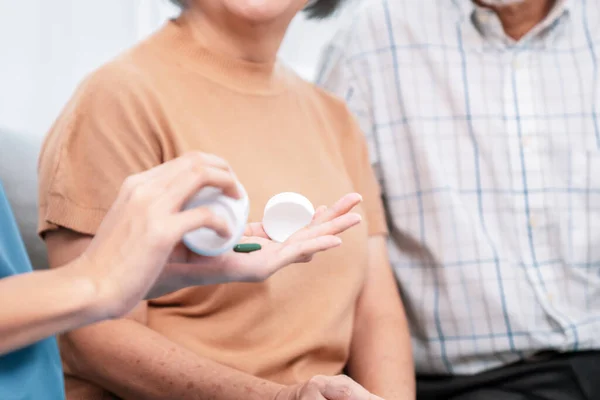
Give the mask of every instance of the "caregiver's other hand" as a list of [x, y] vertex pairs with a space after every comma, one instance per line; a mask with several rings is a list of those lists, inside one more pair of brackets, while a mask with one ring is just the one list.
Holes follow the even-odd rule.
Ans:
[[231, 236], [226, 221], [217, 217], [206, 208], [201, 207], [185, 211], [181, 210], [186, 201], [205, 186], [220, 188], [225, 194], [234, 198], [239, 198], [236, 178], [227, 163], [216, 156], [194, 152], [185, 155], [144, 172], [127, 178], [111, 208], [106, 215], [90, 245], [76, 262], [74, 272], [90, 278], [95, 283], [100, 301], [97, 311], [102, 318], [115, 317], [125, 314], [139, 302], [155, 284], [175, 246], [185, 233], [203, 227], [211, 228], [224, 237]]
[[316, 376], [305, 383], [287, 387], [280, 391], [274, 400], [382, 400], [384, 399], [370, 393], [360, 385], [347, 376], [340, 375], [332, 377], [322, 376]]
[[350, 211], [363, 200], [358, 193], [351, 193], [343, 197], [331, 207], [319, 207], [310, 225], [296, 233], [283, 243], [278, 243], [270, 240], [259, 223], [249, 224], [240, 243], [257, 243], [263, 246], [261, 250], [251, 253], [237, 253], [232, 251], [217, 257], [206, 257], [195, 254], [181, 244], [174, 251], [169, 265], [163, 274], [171, 276], [164, 281], [171, 282], [174, 286], [164, 286], [161, 293], [153, 290], [152, 295], [164, 294], [190, 285], [213, 284], [236, 281], [243, 282], [252, 282], [263, 281], [285, 266], [292, 264], [309, 262], [315, 254], [338, 246], [343, 242], [336, 236], [361, 222], [361, 216]]

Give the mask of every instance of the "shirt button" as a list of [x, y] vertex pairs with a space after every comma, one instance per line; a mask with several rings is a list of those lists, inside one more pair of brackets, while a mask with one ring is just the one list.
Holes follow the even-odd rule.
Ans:
[[522, 138], [521, 142], [523, 149], [523, 150], [526, 154], [535, 149], [536, 142], [535, 138], [528, 136], [526, 136]]
[[514, 69], [519, 70], [517, 69], [521, 69], [523, 65], [521, 61], [518, 58], [514, 60], [512, 64]]
[[532, 216], [532, 217], [529, 218], [529, 224], [531, 228], [536, 228], [537, 224], [537, 222], [536, 218]]

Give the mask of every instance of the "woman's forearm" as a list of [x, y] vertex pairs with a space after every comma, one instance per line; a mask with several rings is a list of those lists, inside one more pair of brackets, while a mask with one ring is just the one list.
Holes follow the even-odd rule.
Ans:
[[61, 349], [64, 360], [71, 374], [105, 389], [123, 399], [150, 400], [172, 399], [189, 400], [213, 399], [218, 400], [267, 400], [275, 398], [282, 386], [233, 369], [197, 355], [138, 322], [128, 319], [118, 319], [83, 328], [64, 335], [61, 340]]
[[19, 349], [50, 336], [88, 324], [95, 322], [104, 317], [102, 313], [102, 302], [98, 292], [98, 288], [92, 279], [80, 273], [77, 265], [73, 263], [60, 269], [40, 271], [14, 276], [0, 280], [0, 296], [2, 304], [0, 308], [0, 355]]
[[389, 400], [410, 400], [415, 398], [415, 379], [411, 348], [406, 322], [399, 318], [364, 319], [356, 322], [362, 325], [356, 329], [352, 349], [352, 353], [348, 367], [349, 374], [371, 392]]

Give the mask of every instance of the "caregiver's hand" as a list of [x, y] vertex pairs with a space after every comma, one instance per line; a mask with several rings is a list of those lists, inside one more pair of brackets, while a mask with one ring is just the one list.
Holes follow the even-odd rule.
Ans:
[[[235, 198], [239, 197], [235, 176], [226, 162], [216, 156], [199, 153], [190, 153], [145, 172], [129, 177], [123, 185], [114, 204], [105, 217], [94, 238], [87, 249], [77, 261], [75, 271], [91, 278], [97, 287], [99, 297], [98, 312], [103, 317], [115, 317], [125, 314], [139, 302], [155, 284], [175, 246], [185, 233], [203, 227], [209, 227], [225, 237], [230, 235], [226, 221], [216, 217], [207, 209], [202, 207], [180, 212], [185, 202], [205, 185], [222, 189], [225, 194]], [[160, 281], [159, 287], [166, 284]]]
[[317, 253], [339, 246], [342, 242], [337, 235], [360, 223], [362, 217], [350, 211], [363, 200], [359, 194], [353, 193], [343, 197], [331, 207], [319, 207], [311, 224], [293, 235], [285, 243], [278, 243], [270, 240], [259, 223], [249, 224], [240, 243], [257, 243], [263, 246], [261, 250], [251, 253], [240, 253], [230, 252], [217, 257], [205, 257], [197, 255], [180, 244], [175, 250], [171, 258], [170, 263], [163, 274], [172, 276], [164, 281], [174, 283], [173, 287], [165, 286], [151, 294], [158, 295], [170, 292], [194, 281], [196, 285], [205, 284], [214, 284], [235, 281], [250, 282], [263, 281], [288, 264], [308, 262]]
[[360, 385], [348, 377], [343, 375], [331, 377], [323, 376], [316, 376], [307, 382], [302, 384], [286, 387], [278, 394], [274, 400], [384, 400], [370, 393]]

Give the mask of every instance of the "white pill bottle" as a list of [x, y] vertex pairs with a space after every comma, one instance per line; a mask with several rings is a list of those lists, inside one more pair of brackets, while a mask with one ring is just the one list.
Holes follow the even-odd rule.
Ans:
[[192, 198], [187, 203], [184, 207], [185, 210], [199, 207], [203, 207], [207, 208], [218, 217], [223, 218], [227, 223], [232, 234], [230, 238], [221, 238], [214, 230], [207, 228], [202, 228], [189, 232], [183, 236], [183, 243], [192, 251], [200, 256], [215, 257], [232, 250], [239, 242], [242, 237], [247, 225], [249, 212], [249, 199], [244, 187], [238, 182], [239, 191], [241, 196], [238, 200], [224, 195], [221, 190], [213, 187], [207, 187], [202, 189]]

